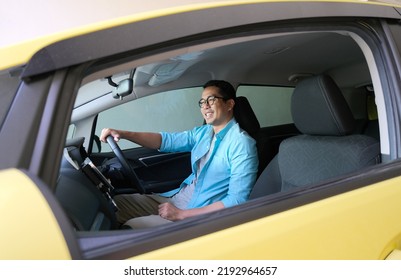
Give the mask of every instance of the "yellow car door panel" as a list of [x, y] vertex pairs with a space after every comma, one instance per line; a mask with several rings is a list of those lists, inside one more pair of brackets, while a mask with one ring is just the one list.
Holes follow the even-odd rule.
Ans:
[[[401, 196], [401, 176], [383, 182], [335, 196], [266, 217], [214, 233], [135, 257], [137, 259], [295, 259], [384, 259], [394, 250], [401, 250], [401, 204], [397, 202]], [[218, 248], [218, 250], [210, 250], [210, 248]]]
[[[0, 231], [0, 259], [64, 259], [79, 258], [79, 254], [72, 233], [71, 228], [67, 223], [65, 215], [45, 186], [38, 187], [28, 174], [15, 169], [8, 169], [0, 172], [1, 189], [0, 203], [1, 215], [0, 222], [2, 229], [8, 229]], [[53, 200], [50, 206], [48, 202]], [[65, 236], [69, 236], [68, 241]]]

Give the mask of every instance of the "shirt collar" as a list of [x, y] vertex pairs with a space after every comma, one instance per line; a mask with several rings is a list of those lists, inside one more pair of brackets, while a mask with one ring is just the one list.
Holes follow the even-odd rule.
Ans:
[[237, 122], [234, 117], [226, 124], [226, 125], [222, 130], [215, 135], [215, 137], [221, 141], [225, 136], [232, 126], [236, 124]]

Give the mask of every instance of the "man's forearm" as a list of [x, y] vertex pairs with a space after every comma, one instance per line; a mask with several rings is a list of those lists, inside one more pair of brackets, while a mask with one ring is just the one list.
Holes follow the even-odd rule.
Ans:
[[216, 211], [225, 208], [224, 204], [220, 201], [208, 205], [200, 208], [195, 208], [191, 209], [183, 210], [181, 219], [183, 219], [191, 217], [198, 215], [204, 214]]
[[160, 134], [158, 133], [146, 132], [136, 132], [126, 131], [120, 130], [119, 133], [121, 138], [123, 138], [129, 140], [138, 144], [145, 147], [155, 149], [159, 149], [161, 145], [162, 139]]

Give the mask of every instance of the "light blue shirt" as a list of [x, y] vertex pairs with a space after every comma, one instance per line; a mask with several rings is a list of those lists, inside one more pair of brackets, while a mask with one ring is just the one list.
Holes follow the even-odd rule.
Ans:
[[[216, 140], [215, 145], [209, 159], [205, 164], [198, 176], [193, 194], [187, 208], [197, 208], [206, 206], [216, 202], [220, 201], [227, 207], [237, 205], [248, 200], [251, 191], [256, 179], [258, 167], [258, 160], [255, 140], [239, 127], [234, 118], [216, 135]], [[162, 140], [160, 152], [191, 152], [191, 158], [192, 174], [184, 180], [180, 187], [175, 190], [162, 194], [164, 196], [171, 196], [178, 192], [181, 188], [191, 183], [195, 178], [198, 166], [197, 161], [201, 158], [209, 151], [213, 135], [213, 129], [211, 125], [203, 125], [192, 130], [176, 133], [169, 133], [161, 132]]]

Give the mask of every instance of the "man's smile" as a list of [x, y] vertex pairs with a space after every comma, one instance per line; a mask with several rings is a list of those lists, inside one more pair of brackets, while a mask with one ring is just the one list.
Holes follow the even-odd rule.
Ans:
[[214, 111], [210, 110], [208, 110], [208, 111], [204, 113], [205, 119], [209, 119], [213, 117], [214, 113]]

